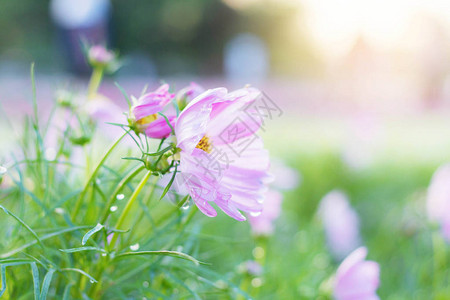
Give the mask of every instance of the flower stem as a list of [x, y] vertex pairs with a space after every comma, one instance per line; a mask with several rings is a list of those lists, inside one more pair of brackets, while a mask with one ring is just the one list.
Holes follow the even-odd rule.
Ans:
[[[117, 222], [115, 226], [113, 227], [116, 229], [123, 229], [122, 227], [125, 220], [134, 203], [138, 196], [150, 177], [152, 173], [153, 172], [149, 170], [138, 185], [128, 201]], [[118, 233], [114, 233], [110, 243], [110, 248], [114, 247], [118, 237]]]
[[[117, 222], [114, 228], [117, 229], [121, 229], [122, 225], [130, 210], [138, 196], [150, 177], [152, 173], [151, 171], [148, 171], [142, 179], [138, 185], [128, 201]], [[102, 281], [102, 276], [106, 268], [109, 257], [101, 257], [97, 271], [95, 275], [98, 281], [95, 285], [92, 285], [88, 293], [89, 297], [95, 298], [99, 288], [101, 287]], [[113, 233], [113, 236], [109, 245], [109, 248], [112, 249], [117, 241], [118, 233]], [[136, 171], [130, 175], [137, 173]], [[141, 169], [136, 170], [140, 171]]]
[[81, 207], [82, 202], [92, 181], [93, 181], [100, 169], [102, 165], [103, 165], [107, 158], [113, 150], [125, 136], [128, 132], [126, 132], [113, 144], [104, 156], [95, 169], [85, 185], [85, 186], [77, 200], [75, 204], [73, 212], [71, 217], [72, 217], [73, 222]]
[[102, 67], [95, 67], [93, 70], [89, 83], [88, 88], [88, 98], [91, 99], [96, 95], [102, 79], [103, 78], [104, 68]]
[[[153, 197], [155, 190], [155, 188], [157, 183], [157, 179], [155, 176], [155, 181], [154, 179], [152, 183], [152, 187], [148, 192], [148, 193], [145, 197], [146, 200], [143, 200], [146, 202], [142, 203], [147, 207], [149, 206]], [[132, 228], [141, 222], [141, 221], [144, 216], [144, 210], [140, 210], [138, 217], [137, 217], [132, 226]], [[134, 231], [131, 231], [128, 237], [127, 242], [128, 243], [130, 243], [134, 235]]]
[[138, 174], [144, 169], [143, 165], [138, 167], [133, 169], [124, 177], [122, 179], [118, 184], [116, 188], [109, 198], [107, 203], [104, 208], [104, 210], [102, 214], [102, 216], [98, 223], [103, 224], [105, 223], [108, 218], [111, 211], [110, 208], [115, 202], [117, 198], [116, 197], [125, 186], [129, 182]]
[[447, 263], [446, 260], [446, 247], [445, 242], [439, 232], [433, 232], [432, 235], [433, 252], [434, 270], [434, 283], [433, 281], [435, 291], [438, 291], [442, 282], [442, 276], [445, 269]]

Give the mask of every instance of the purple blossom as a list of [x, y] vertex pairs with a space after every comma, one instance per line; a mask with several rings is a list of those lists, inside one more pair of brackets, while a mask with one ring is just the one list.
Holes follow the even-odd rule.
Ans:
[[[167, 137], [171, 134], [171, 129], [166, 120], [162, 116], [158, 115], [173, 98], [175, 95], [169, 92], [169, 84], [164, 84], [153, 92], [145, 94], [135, 101], [134, 105], [130, 109], [129, 122], [136, 132], [140, 133], [143, 132], [150, 137], [159, 139]], [[168, 115], [167, 117], [172, 127], [175, 125], [176, 116], [172, 115]]]
[[360, 245], [359, 224], [359, 219], [357, 214], [350, 205], [346, 195], [343, 192], [335, 190], [327, 194], [321, 201], [318, 212], [324, 226], [328, 246], [333, 254], [337, 259], [341, 259], [347, 255]]
[[334, 291], [334, 296], [336, 300], [378, 300], [379, 298], [376, 293], [376, 291], [379, 285], [379, 279], [380, 271], [379, 264], [373, 261], [366, 261], [367, 251], [366, 247], [360, 247], [354, 251], [342, 262], [337, 271], [335, 280]]
[[[269, 156], [260, 138], [254, 134], [260, 127], [242, 110], [250, 103], [256, 100], [261, 94], [259, 90], [252, 88], [245, 88], [229, 93], [224, 87], [206, 91], [192, 100], [180, 114], [174, 129], [180, 151], [180, 168], [182, 179], [195, 203], [204, 214], [210, 217], [214, 217], [218, 214], [210, 204], [214, 203], [228, 215], [240, 221], [246, 220], [240, 211], [251, 213], [258, 213], [262, 211], [262, 203], [266, 189], [265, 184], [268, 178]], [[251, 140], [242, 152], [236, 154], [236, 149], [240, 149], [243, 143]]]
[[88, 54], [88, 58], [90, 63], [95, 66], [96, 65], [106, 65], [112, 62], [115, 58], [115, 54], [111, 51], [107, 50], [104, 46], [100, 45], [94, 45], [89, 49]]
[[253, 233], [257, 235], [270, 235], [274, 232], [274, 227], [273, 223], [279, 216], [281, 212], [281, 205], [283, 197], [281, 193], [270, 188], [266, 195], [265, 200], [263, 204], [263, 208], [262, 212], [258, 215], [254, 215], [250, 214], [248, 217]]

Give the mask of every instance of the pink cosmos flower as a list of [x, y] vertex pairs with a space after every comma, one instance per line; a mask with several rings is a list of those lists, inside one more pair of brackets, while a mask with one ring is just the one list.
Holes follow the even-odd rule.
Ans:
[[277, 159], [278, 160], [272, 160], [270, 172], [273, 174], [274, 178], [273, 183], [272, 181], [271, 186], [280, 190], [289, 190], [297, 188], [301, 182], [302, 178], [298, 171], [288, 166], [281, 160]]
[[251, 226], [253, 233], [257, 235], [270, 235], [274, 232], [274, 227], [273, 222], [279, 217], [281, 210], [281, 205], [283, 197], [281, 193], [273, 189], [269, 189], [266, 196], [261, 214], [257, 215], [249, 215], [249, 222]]
[[98, 130], [102, 135], [107, 137], [113, 140], [115, 140], [126, 132], [120, 127], [108, 123], [122, 124], [125, 110], [116, 104], [110, 99], [97, 93], [94, 97], [85, 102], [82, 108], [92, 119], [96, 122]]
[[431, 181], [430, 185], [428, 189], [427, 200], [427, 210], [429, 219], [437, 223], [441, 226], [441, 231], [443, 236], [446, 240], [450, 242], [450, 164], [447, 164], [440, 167], [434, 174]]
[[378, 300], [379, 298], [376, 293], [376, 291], [379, 285], [379, 277], [380, 271], [379, 264], [373, 261], [366, 261], [367, 251], [366, 247], [360, 247], [354, 251], [342, 262], [337, 271], [334, 288], [334, 296], [336, 300]]
[[107, 50], [104, 46], [100, 45], [94, 45], [89, 49], [88, 54], [88, 58], [89, 62], [93, 65], [106, 65], [111, 62], [115, 59], [115, 54], [111, 51]]
[[237, 220], [242, 221], [246, 219], [239, 210], [250, 213], [258, 213], [262, 211], [262, 202], [264, 198], [265, 187], [268, 177], [269, 157], [260, 138], [255, 135], [260, 126], [244, 109], [260, 97], [261, 92], [253, 88], [243, 88], [230, 93], [223, 87], [206, 91], [192, 100], [180, 114], [175, 126], [175, 133], [180, 151], [180, 175], [196, 205], [204, 214], [210, 217], [214, 217], [218, 214], [210, 204], [214, 203], [227, 214]]
[[359, 224], [359, 219], [357, 214], [350, 205], [347, 197], [343, 192], [335, 190], [327, 194], [321, 201], [318, 212], [323, 224], [325, 231], [327, 243], [332, 253], [337, 259], [341, 259], [355, 249], [360, 245]]
[[[164, 84], [157, 89], [156, 91], [145, 94], [135, 101], [134, 105], [130, 108], [129, 121], [137, 132], [144, 132], [148, 137], [159, 139], [168, 137], [171, 133], [171, 129], [164, 118], [157, 114], [174, 98], [174, 94], [169, 93], [169, 84]], [[171, 125], [174, 126], [176, 118], [175, 114], [167, 116], [167, 117]]]

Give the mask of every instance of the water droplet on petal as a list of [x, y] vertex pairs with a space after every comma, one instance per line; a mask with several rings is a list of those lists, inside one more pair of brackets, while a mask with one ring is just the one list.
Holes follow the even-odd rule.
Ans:
[[118, 207], [116, 206], [111, 206], [110, 209], [111, 212], [113, 212], [117, 211]]
[[125, 195], [123, 194], [118, 194], [116, 197], [117, 200], [123, 200], [125, 197]]
[[139, 243], [137, 243], [135, 244], [130, 246], [130, 249], [133, 251], [135, 251], [139, 249], [140, 247]]
[[250, 212], [250, 215], [253, 217], [257, 217], [262, 214], [261, 213], [261, 212]]

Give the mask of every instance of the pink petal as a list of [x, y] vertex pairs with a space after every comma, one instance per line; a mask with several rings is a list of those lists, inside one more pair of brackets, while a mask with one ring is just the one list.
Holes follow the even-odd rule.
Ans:
[[[157, 139], [167, 138], [171, 133], [171, 129], [164, 117], [158, 117], [157, 119], [149, 124], [145, 131], [145, 134], [149, 137]], [[177, 116], [169, 116], [167, 117], [172, 127], [175, 125], [176, 117]]]
[[227, 91], [225, 88], [216, 88], [218, 89], [208, 90], [197, 97], [187, 105], [187, 106], [179, 115], [175, 128], [175, 132], [177, 137], [178, 145], [182, 150], [191, 153], [200, 140], [205, 134], [207, 125], [209, 121], [213, 103], [222, 101], [222, 97], [226, 95]]

